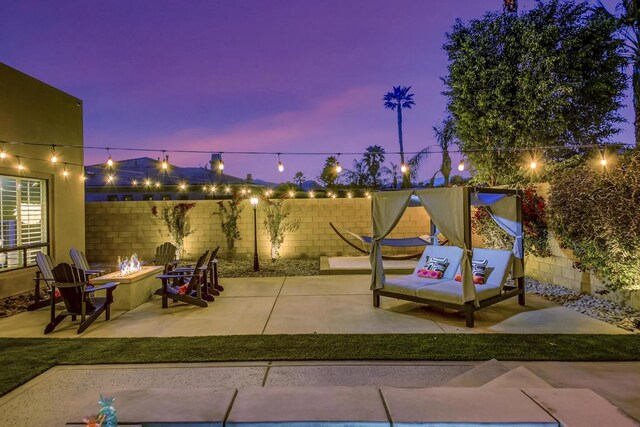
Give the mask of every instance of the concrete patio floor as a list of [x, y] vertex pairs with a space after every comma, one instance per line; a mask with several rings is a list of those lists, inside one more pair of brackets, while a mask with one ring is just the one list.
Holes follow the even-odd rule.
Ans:
[[[162, 310], [159, 296], [130, 311], [113, 313], [110, 321], [98, 320], [81, 335], [76, 335], [77, 323], [66, 319], [48, 337], [156, 337], [257, 334], [365, 333], [510, 333], [623, 334], [627, 331], [532, 295], [527, 295], [527, 306], [519, 306], [516, 299], [507, 300], [476, 313], [476, 327], [472, 329], [464, 327], [464, 318], [456, 313], [448, 313], [406, 301], [384, 298], [380, 308], [373, 308], [368, 275], [334, 275], [330, 276], [251, 278], [232, 278], [220, 279], [226, 291], [205, 309], [176, 302]], [[26, 312], [0, 320], [0, 337], [45, 337], [43, 331], [49, 316], [48, 308], [33, 312]]]
[[[400, 387], [407, 391], [436, 387], [455, 395], [451, 387], [460, 387], [461, 392], [472, 387], [483, 387], [472, 392], [476, 396], [491, 396], [502, 378], [509, 377], [509, 393], [518, 393], [519, 388], [532, 387], [531, 379], [523, 377], [513, 379], [516, 372], [528, 372], [531, 378], [543, 381], [543, 386], [558, 389], [580, 389], [589, 388], [636, 419], [640, 419], [640, 362], [611, 363], [607, 362], [319, 362], [271, 362], [267, 362], [65, 366], [57, 366], [0, 398], [0, 426], [33, 425], [61, 425], [70, 420], [79, 418], [97, 409], [96, 401], [100, 392], [110, 396], [136, 396], [140, 398], [152, 396], [164, 390], [169, 392], [177, 412], [187, 416], [193, 415], [187, 407], [195, 405], [203, 412], [221, 402], [202, 401], [201, 395], [208, 392], [236, 390], [240, 392], [292, 388], [316, 388], [319, 393], [335, 391], [329, 387], [376, 388]], [[634, 423], [602, 424], [599, 419], [587, 423], [570, 423], [565, 425], [630, 425]], [[578, 406], [574, 411], [579, 415], [595, 409]], [[163, 412], [152, 399], [151, 413], [159, 414]], [[124, 398], [115, 407], [132, 406]], [[451, 384], [462, 376], [466, 384]], [[487, 375], [487, 371], [495, 370], [496, 364], [504, 368]], [[149, 408], [138, 408], [137, 412], [149, 412]], [[497, 406], [502, 405], [499, 400], [492, 403]]]

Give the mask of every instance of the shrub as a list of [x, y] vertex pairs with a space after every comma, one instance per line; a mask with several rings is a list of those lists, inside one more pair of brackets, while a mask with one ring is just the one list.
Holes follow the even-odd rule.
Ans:
[[[544, 199], [535, 192], [535, 189], [525, 189], [522, 204], [523, 225], [525, 234], [524, 242], [525, 252], [541, 257], [545, 257], [550, 256], [547, 227], [545, 203]], [[472, 223], [474, 231], [482, 236], [486, 246], [502, 249], [507, 249], [511, 250], [513, 247], [514, 238], [510, 236], [497, 225], [484, 207], [478, 207], [475, 211], [472, 219]]]
[[157, 221], [165, 227], [160, 230], [161, 234], [168, 236], [172, 239], [178, 250], [176, 251], [179, 259], [182, 254], [184, 246], [184, 239], [196, 231], [190, 228], [187, 217], [187, 212], [191, 209], [195, 207], [195, 203], [180, 203], [172, 206], [168, 204], [164, 204], [159, 207], [153, 206], [151, 210], [152, 214]]
[[224, 235], [227, 251], [227, 259], [232, 260], [235, 256], [235, 240], [241, 240], [240, 233], [238, 227], [238, 221], [243, 208], [239, 199], [228, 200], [226, 207], [224, 201], [218, 202], [218, 212], [214, 212], [213, 215], [219, 215], [221, 220], [221, 228]]
[[607, 287], [613, 290], [622, 289], [640, 289], [640, 215], [637, 210], [640, 205], [640, 151], [637, 149], [620, 156], [615, 164], [607, 170], [600, 168], [595, 170], [592, 164], [584, 162], [572, 168], [558, 168], [553, 175], [549, 200], [549, 210], [550, 226], [562, 246], [572, 250], [583, 270], [590, 270], [607, 282]]
[[264, 210], [265, 210], [265, 219], [264, 221], [265, 231], [269, 238], [271, 245], [271, 259], [274, 261], [279, 258], [279, 251], [284, 241], [285, 233], [296, 231], [300, 225], [300, 219], [292, 220], [288, 219], [290, 213], [283, 211], [283, 200], [267, 200]]

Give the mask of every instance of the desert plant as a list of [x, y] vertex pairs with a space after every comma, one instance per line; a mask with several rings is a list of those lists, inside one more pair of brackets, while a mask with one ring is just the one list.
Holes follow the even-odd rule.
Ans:
[[265, 218], [264, 222], [265, 232], [268, 236], [271, 244], [271, 260], [274, 261], [279, 258], [279, 251], [284, 241], [286, 233], [292, 232], [298, 230], [300, 223], [299, 219], [293, 220], [289, 219], [290, 212], [283, 211], [283, 200], [267, 200], [264, 206]]
[[239, 199], [228, 200], [226, 207], [224, 201], [218, 201], [218, 211], [211, 214], [215, 215], [219, 215], [221, 220], [221, 228], [225, 238], [225, 242], [227, 250], [226, 254], [228, 259], [231, 260], [235, 258], [235, 240], [241, 240], [241, 236], [238, 227], [238, 221], [243, 208]]
[[187, 214], [189, 210], [195, 207], [195, 203], [179, 203], [174, 205], [164, 204], [158, 207], [154, 205], [151, 210], [153, 216], [162, 226], [160, 233], [171, 238], [177, 249], [177, 257], [181, 258], [184, 248], [184, 239], [195, 232], [195, 229], [192, 230], [188, 221]]
[[[546, 213], [546, 205], [544, 199], [536, 193], [534, 189], [530, 188], [524, 191], [524, 196], [522, 202], [522, 211], [524, 234], [524, 242], [525, 252], [540, 257], [546, 257], [551, 255], [549, 247]], [[485, 244], [490, 247], [502, 249], [512, 249], [514, 238], [510, 236], [496, 224], [484, 207], [477, 207], [472, 218], [473, 231], [482, 236]]]
[[561, 246], [572, 250], [583, 270], [589, 270], [605, 281], [609, 289], [640, 289], [640, 216], [637, 211], [640, 203], [640, 150], [636, 149], [620, 156], [616, 161], [610, 159], [608, 164], [613, 166], [608, 170], [600, 166], [594, 170], [593, 162], [583, 161], [578, 165], [571, 168], [559, 168], [554, 172], [551, 182], [549, 201], [549, 218], [550, 228], [559, 241]]

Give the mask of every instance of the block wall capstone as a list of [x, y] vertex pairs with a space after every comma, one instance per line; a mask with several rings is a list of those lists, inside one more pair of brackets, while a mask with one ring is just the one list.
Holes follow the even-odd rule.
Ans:
[[[125, 202], [91, 202], [86, 204], [86, 250], [89, 261], [114, 263], [117, 256], [128, 256], [135, 251], [143, 260], [152, 259], [157, 246], [170, 239], [162, 233], [162, 227], [151, 214], [152, 207], [166, 204], [177, 204], [185, 201], [162, 202], [158, 201], [129, 201]], [[330, 228], [329, 221], [359, 234], [371, 235], [372, 230], [370, 200], [363, 198], [350, 199], [301, 199], [285, 200], [283, 208], [291, 214], [289, 218], [301, 220], [299, 229], [286, 235], [281, 251], [282, 258], [317, 258], [321, 256], [343, 256], [360, 254], [341, 240]], [[195, 258], [199, 254], [220, 245], [222, 255], [226, 252], [219, 216], [213, 214], [218, 212], [218, 200], [200, 200], [187, 216], [194, 233], [185, 240], [185, 258]], [[429, 217], [425, 210], [420, 208], [409, 208], [389, 237], [411, 237], [429, 234]], [[243, 208], [239, 221], [240, 240], [236, 241], [236, 256], [241, 257], [252, 257], [254, 240], [253, 231], [253, 208], [248, 201], [242, 201]], [[270, 244], [264, 230], [264, 214], [262, 206], [257, 206], [258, 248], [261, 256], [268, 257], [270, 253]], [[394, 254], [393, 248], [385, 248], [386, 253]], [[408, 251], [401, 248], [394, 253]]]

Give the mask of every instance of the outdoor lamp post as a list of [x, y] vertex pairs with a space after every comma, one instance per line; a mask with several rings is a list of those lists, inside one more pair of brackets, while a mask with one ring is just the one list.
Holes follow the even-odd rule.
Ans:
[[258, 249], [257, 240], [257, 207], [259, 200], [257, 197], [252, 197], [250, 200], [251, 205], [253, 206], [254, 220], [254, 256], [253, 271], [259, 271]]

